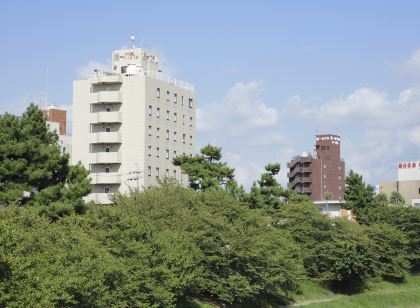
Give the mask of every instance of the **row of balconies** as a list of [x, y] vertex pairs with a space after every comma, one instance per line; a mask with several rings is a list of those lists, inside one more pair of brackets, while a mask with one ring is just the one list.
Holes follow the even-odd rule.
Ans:
[[89, 140], [91, 144], [104, 143], [121, 143], [122, 141], [122, 134], [119, 132], [98, 132], [96, 133], [91, 133], [90, 136], [90, 140]]

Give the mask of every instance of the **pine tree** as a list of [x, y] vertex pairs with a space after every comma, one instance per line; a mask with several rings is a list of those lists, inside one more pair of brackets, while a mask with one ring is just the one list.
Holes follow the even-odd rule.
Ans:
[[3, 206], [16, 205], [52, 206], [56, 208], [65, 207], [67, 212], [70, 207], [79, 211], [83, 207], [82, 197], [90, 192], [90, 183], [87, 170], [79, 164], [75, 166], [69, 166], [69, 154], [62, 154], [57, 143], [59, 136], [47, 129], [45, 118], [40, 109], [32, 103], [20, 118], [7, 113], [0, 116], [0, 201]]

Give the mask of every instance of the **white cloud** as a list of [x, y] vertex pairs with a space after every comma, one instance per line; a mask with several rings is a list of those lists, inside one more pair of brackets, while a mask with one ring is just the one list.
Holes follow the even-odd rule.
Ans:
[[104, 62], [101, 62], [93, 60], [89, 61], [87, 64], [79, 66], [76, 70], [77, 78], [78, 78], [82, 79], [88, 77], [86, 76], [91, 75], [93, 74], [95, 69], [106, 71], [111, 71], [112, 67], [111, 61], [109, 59]]
[[292, 118], [299, 122], [305, 123], [306, 127], [320, 127], [323, 131], [332, 132], [337, 129], [343, 132], [342, 137], [342, 152], [347, 165], [346, 169], [353, 169], [364, 174], [366, 180], [374, 183], [379, 181], [395, 179], [396, 175], [395, 165], [398, 160], [411, 159], [419, 153], [420, 139], [420, 125], [418, 125], [420, 117], [420, 88], [410, 88], [401, 92], [395, 99], [391, 99], [384, 93], [365, 87], [356, 90], [347, 96], [315, 105], [304, 103], [302, 98], [296, 95], [290, 99], [287, 105], [283, 110], [283, 115]]
[[278, 120], [278, 109], [270, 107], [261, 101], [260, 96], [263, 91], [263, 82], [253, 81], [248, 83], [237, 83], [229, 90], [221, 102], [212, 103], [197, 110], [198, 128], [199, 131], [223, 131], [236, 134], [242, 132], [247, 129], [254, 128], [259, 128], [270, 127], [276, 124]]
[[410, 57], [406, 60], [398, 63], [389, 63], [392, 72], [393, 71], [402, 76], [416, 79], [420, 78], [420, 49], [418, 49], [412, 53]]
[[272, 131], [265, 133], [261, 132], [261, 134], [251, 139], [251, 145], [256, 146], [269, 146], [285, 144], [289, 142], [289, 137], [284, 134], [277, 132], [270, 132]]

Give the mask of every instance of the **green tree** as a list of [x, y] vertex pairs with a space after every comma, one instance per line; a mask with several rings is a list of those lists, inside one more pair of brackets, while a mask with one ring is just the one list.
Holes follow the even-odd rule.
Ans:
[[353, 211], [357, 215], [357, 219], [364, 220], [368, 211], [375, 205], [374, 200], [375, 196], [374, 189], [371, 185], [367, 185], [364, 183], [362, 175], [358, 174], [351, 170], [346, 178], [345, 197], [345, 206]]
[[405, 200], [404, 199], [400, 193], [396, 191], [393, 191], [390, 196], [389, 203], [393, 205], [403, 205], [405, 204]]
[[371, 241], [371, 245], [378, 260], [377, 275], [386, 280], [394, 282], [400, 282], [404, 281], [410, 267], [410, 263], [407, 259], [406, 248], [408, 244], [408, 241], [404, 233], [391, 225], [386, 223], [376, 223], [366, 228], [367, 235]]
[[201, 154], [190, 158], [188, 155], [178, 156], [173, 159], [173, 164], [180, 167], [183, 173], [188, 175], [189, 179], [189, 185], [192, 189], [197, 190], [219, 189], [219, 188], [227, 186], [230, 190], [235, 188], [234, 177], [234, 169], [228, 167], [226, 163], [219, 162], [222, 159], [221, 148], [213, 146], [209, 144], [200, 150]]
[[273, 216], [272, 225], [291, 234], [300, 247], [307, 276], [317, 282], [334, 290], [338, 290], [342, 292], [357, 292], [363, 290], [367, 285], [368, 279], [374, 276], [377, 263], [369, 240], [361, 226], [339, 219], [332, 219], [320, 213], [313, 203], [284, 204], [277, 215]]
[[83, 203], [81, 198], [90, 192], [90, 182], [88, 178], [88, 173], [81, 165], [69, 166], [69, 155], [61, 153], [57, 142], [58, 136], [47, 129], [44, 116], [37, 106], [31, 104], [21, 117], [5, 114], [0, 116], [0, 202], [4, 205], [16, 204], [21, 205], [35, 205], [42, 206], [53, 205], [57, 208], [69, 210], [71, 208], [78, 210], [83, 210]]
[[250, 193], [243, 199], [248, 202], [251, 208], [264, 208], [271, 211], [279, 208], [281, 201], [280, 197], [282, 196], [283, 190], [281, 186], [278, 182], [275, 177], [280, 171], [280, 163], [270, 163], [265, 166], [266, 172], [263, 173], [258, 181], [253, 183]]

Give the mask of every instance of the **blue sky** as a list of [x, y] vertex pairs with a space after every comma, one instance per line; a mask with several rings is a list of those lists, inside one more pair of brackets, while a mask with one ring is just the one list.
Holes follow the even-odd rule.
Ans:
[[138, 45], [159, 51], [166, 71], [195, 85], [199, 112], [198, 147], [209, 142], [222, 146], [227, 161], [236, 168], [238, 180], [247, 185], [257, 178], [267, 162], [279, 161], [282, 165], [281, 182], [285, 183], [286, 162], [294, 155], [313, 148], [315, 133], [339, 133], [342, 137], [342, 155], [349, 168], [362, 173], [370, 184], [396, 179], [396, 161], [420, 160], [420, 32], [420, 1], [380, 1], [254, 1], [7, 1], [2, 4], [0, 12], [0, 57], [2, 61], [0, 112], [20, 113], [30, 101], [38, 102], [46, 87], [46, 71], [48, 67], [48, 101], [60, 106], [71, 106], [73, 80], [92, 66], [108, 65], [112, 50], [128, 45], [130, 32], [138, 32]]

